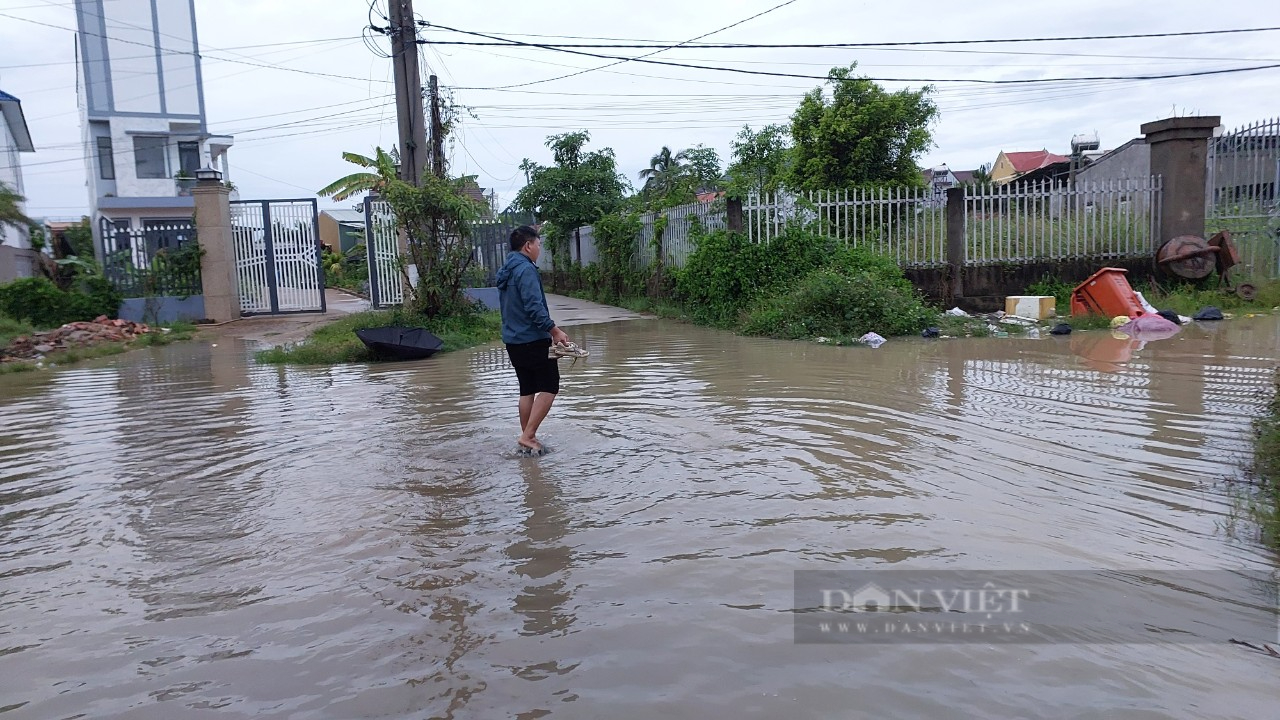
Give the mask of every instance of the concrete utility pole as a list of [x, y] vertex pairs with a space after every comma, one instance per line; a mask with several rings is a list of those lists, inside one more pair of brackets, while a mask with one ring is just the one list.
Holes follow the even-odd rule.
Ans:
[[421, 81], [419, 70], [415, 20], [412, 0], [389, 0], [390, 29], [398, 121], [400, 153], [400, 178], [414, 185], [419, 185], [427, 166], [427, 150]]
[[438, 80], [436, 75], [430, 75], [429, 80], [429, 95], [431, 119], [431, 168], [437, 177], [443, 179], [445, 175], [445, 162], [443, 148], [444, 133], [439, 101]]

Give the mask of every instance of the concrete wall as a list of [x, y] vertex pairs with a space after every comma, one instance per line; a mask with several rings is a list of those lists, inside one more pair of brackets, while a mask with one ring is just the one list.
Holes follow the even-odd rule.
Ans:
[[463, 291], [468, 298], [482, 302], [490, 310], [496, 310], [500, 309], [499, 298], [499, 292], [497, 288], [468, 288]]
[[36, 270], [38, 259], [37, 253], [33, 250], [7, 246], [0, 246], [0, 284], [7, 283], [21, 278], [32, 277], [36, 274]]
[[1138, 138], [1104, 156], [1076, 174], [1077, 183], [1096, 182], [1104, 182], [1110, 180], [1151, 177], [1150, 148], [1142, 138]]
[[188, 298], [165, 297], [145, 298], [127, 298], [121, 304], [118, 317], [125, 320], [150, 323], [169, 323], [177, 321], [195, 322], [205, 319], [204, 296], [192, 296]]
[[[904, 270], [906, 275], [931, 301], [954, 304], [969, 312], [992, 312], [1004, 309], [1004, 297], [1024, 294], [1028, 286], [1048, 276], [1073, 285], [1078, 284], [1103, 267], [1116, 267], [1128, 270], [1131, 285], [1151, 275], [1153, 257], [1140, 257], [1123, 260], [1079, 260], [1054, 262], [1050, 261], [1011, 265], [965, 266], [963, 270], [963, 285], [966, 297], [955, 299], [949, 291], [950, 285], [947, 268], [921, 268]], [[1059, 316], [1070, 312], [1065, 308], [1058, 308]]]

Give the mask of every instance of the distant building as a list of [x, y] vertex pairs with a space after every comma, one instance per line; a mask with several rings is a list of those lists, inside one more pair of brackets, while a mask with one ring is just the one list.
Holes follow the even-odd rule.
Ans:
[[1076, 171], [1076, 182], [1078, 186], [1084, 184], [1100, 184], [1108, 181], [1149, 178], [1151, 174], [1150, 148], [1143, 137], [1130, 140], [1119, 147], [1091, 159], [1083, 169]]
[[486, 219], [494, 217], [496, 210], [496, 191], [490, 190], [486, 195], [486, 188], [482, 188], [472, 180], [469, 180], [464, 183], [463, 190], [463, 194], [478, 204], [482, 206], [481, 217]]
[[1035, 179], [1056, 180], [1064, 178], [1069, 174], [1071, 161], [1069, 157], [1058, 155], [1043, 149], [1039, 151], [1015, 152], [1000, 152], [991, 170], [991, 181], [996, 184], [1005, 184], [1018, 180], [1030, 180]]
[[364, 242], [365, 222], [365, 214], [360, 211], [347, 209], [324, 210], [319, 214], [318, 223], [321, 242], [332, 252], [339, 253], [346, 253], [360, 243]]
[[189, 222], [195, 207], [190, 193], [198, 167], [216, 167], [222, 171], [224, 181], [230, 181], [227, 153], [234, 139], [209, 132], [207, 125], [193, 0], [77, 0], [77, 84], [88, 179], [90, 213], [96, 238], [104, 220], [118, 229], [157, 227], [177, 220]]
[[939, 166], [921, 171], [922, 180], [930, 195], [928, 206], [932, 207], [944, 204], [947, 190], [973, 181], [975, 171], [954, 171], [944, 164]]
[[[19, 99], [0, 90], [0, 182], [17, 194], [23, 195], [25, 191], [22, 174], [20, 153], [35, 151], [33, 143]], [[35, 253], [31, 249], [29, 234], [26, 229], [0, 225], [0, 283], [23, 277], [32, 277], [35, 272]]]

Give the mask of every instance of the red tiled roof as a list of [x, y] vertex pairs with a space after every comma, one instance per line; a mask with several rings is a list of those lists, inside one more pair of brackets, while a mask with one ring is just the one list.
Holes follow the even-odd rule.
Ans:
[[1012, 165], [1017, 173], [1022, 174], [1051, 165], [1070, 161], [1070, 158], [1051, 153], [1046, 150], [1038, 151], [1016, 152], [1006, 152], [1005, 155]]
[[699, 194], [696, 197], [697, 202], [702, 203], [710, 202], [727, 194], [723, 191], [714, 191], [712, 192], [707, 192]]

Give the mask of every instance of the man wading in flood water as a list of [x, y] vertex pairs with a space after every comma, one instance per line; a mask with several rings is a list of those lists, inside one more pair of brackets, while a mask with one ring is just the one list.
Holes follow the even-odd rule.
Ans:
[[568, 336], [551, 319], [536, 263], [541, 251], [541, 238], [532, 227], [522, 226], [512, 232], [510, 239], [511, 251], [496, 277], [496, 284], [499, 291], [502, 321], [502, 337], [519, 383], [519, 411], [522, 433], [518, 440], [519, 445], [535, 453], [541, 453], [543, 448], [536, 436], [537, 429], [548, 413], [559, 390], [559, 373], [557, 360], [550, 356], [551, 343], [569, 344]]

